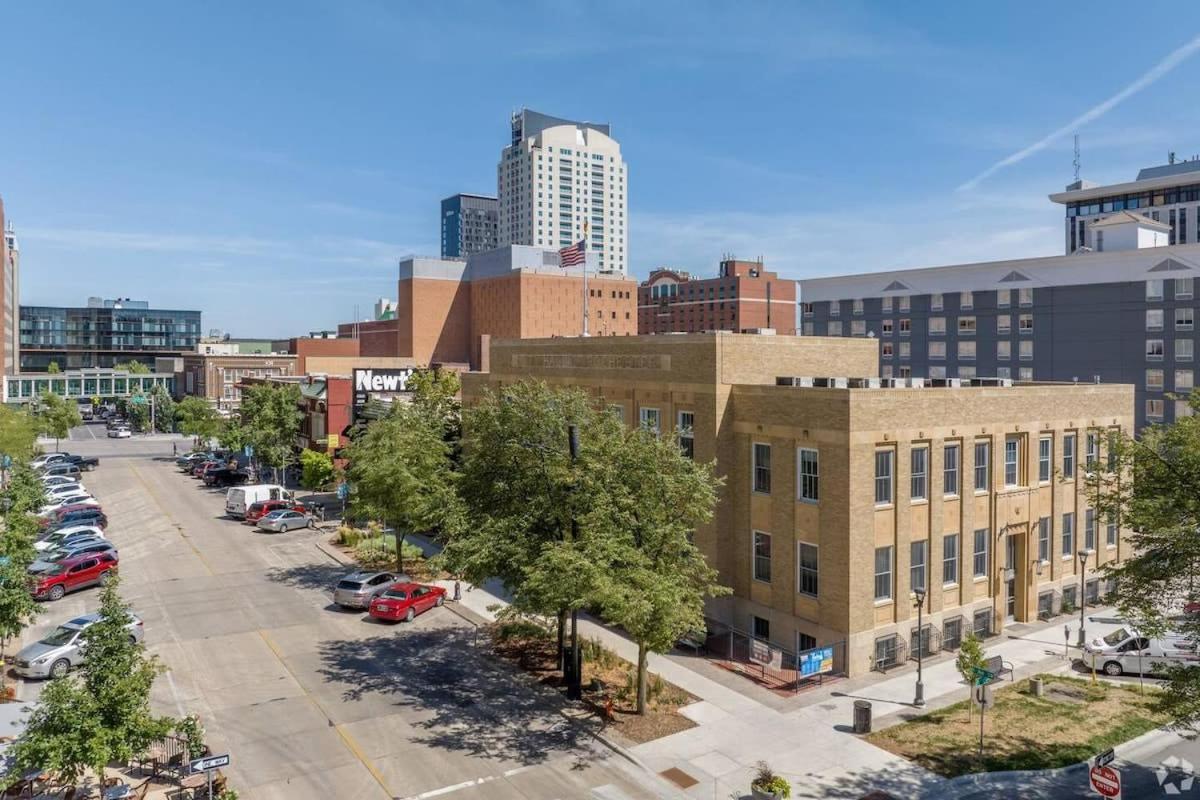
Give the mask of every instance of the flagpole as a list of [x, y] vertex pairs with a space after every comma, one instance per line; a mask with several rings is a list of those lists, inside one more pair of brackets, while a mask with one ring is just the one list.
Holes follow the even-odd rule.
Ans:
[[586, 263], [587, 248], [588, 222], [589, 221], [585, 220], [583, 229], [584, 235], [582, 244], [583, 262], [583, 318], [582, 337], [589, 337], [589, 317], [588, 292], [587, 261]]

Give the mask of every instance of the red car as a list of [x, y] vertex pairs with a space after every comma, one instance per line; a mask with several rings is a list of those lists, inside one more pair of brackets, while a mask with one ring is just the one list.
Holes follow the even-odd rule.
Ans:
[[370, 616], [383, 620], [392, 621], [402, 620], [411, 622], [416, 615], [436, 606], [443, 605], [446, 593], [444, 588], [408, 582], [394, 584], [372, 601], [369, 610]]
[[222, 462], [216, 461], [206, 461], [196, 467], [193, 471], [193, 476], [199, 478], [203, 478], [208, 471], [214, 469], [218, 469], [222, 467]]
[[55, 601], [61, 599], [67, 592], [93, 585], [102, 584], [110, 570], [116, 570], [118, 566], [118, 557], [109, 551], [103, 553], [83, 555], [68, 559], [58, 563], [47, 572], [39, 574], [33, 588], [35, 598]]
[[266, 500], [252, 503], [247, 509], [244, 520], [247, 524], [254, 525], [264, 516], [272, 511], [279, 510], [294, 510], [307, 514], [308, 510], [302, 503], [285, 500]]

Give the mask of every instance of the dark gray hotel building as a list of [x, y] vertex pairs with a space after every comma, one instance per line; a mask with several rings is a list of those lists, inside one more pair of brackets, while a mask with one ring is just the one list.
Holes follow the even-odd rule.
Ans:
[[[892, 271], [800, 281], [801, 335], [875, 337], [881, 352], [881, 377], [939, 379], [998, 377], [1021, 381], [1065, 381], [1127, 383], [1137, 385], [1137, 424], [1168, 423], [1192, 412], [1185, 399], [1195, 386], [1198, 291], [1200, 244], [1189, 244], [1184, 219], [1197, 219], [1200, 208], [1178, 205], [1184, 196], [1161, 184], [1200, 184], [1200, 162], [1184, 162], [1192, 167], [1152, 173], [1153, 188], [1142, 190], [1136, 182], [1120, 186], [1138, 194], [1134, 203], [1128, 193], [1120, 197], [1121, 211], [1105, 188], [1077, 183], [1052, 199], [1067, 205], [1069, 255]], [[1099, 214], [1090, 216], [1093, 195]], [[1171, 214], [1161, 212], [1169, 198]]]

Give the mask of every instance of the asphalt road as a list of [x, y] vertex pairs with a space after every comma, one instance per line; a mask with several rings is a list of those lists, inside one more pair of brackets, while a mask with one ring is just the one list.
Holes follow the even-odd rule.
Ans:
[[[169, 668], [155, 686], [154, 706], [165, 714], [200, 713], [214, 752], [232, 754], [231, 785], [253, 800], [361, 800], [440, 797], [449, 800], [549, 800], [575, 798], [626, 800], [679, 796], [659, 778], [641, 771], [561, 715], [559, 698], [473, 649], [473, 626], [448, 608], [432, 609], [410, 625], [385, 625], [330, 607], [329, 590], [346, 570], [315, 549], [316, 531], [265, 534], [223, 517], [223, 493], [208, 490], [173, 467], [170, 438], [106, 440], [100, 427], [77, 429], [62, 449], [101, 457], [100, 468], [83, 476], [110, 518], [109, 535], [121, 551], [122, 594], [146, 623], [146, 645]], [[44, 614], [26, 640], [97, 604], [97, 590], [88, 589], [44, 606]], [[22, 687], [22, 698], [35, 697], [40, 687], [33, 682]]]

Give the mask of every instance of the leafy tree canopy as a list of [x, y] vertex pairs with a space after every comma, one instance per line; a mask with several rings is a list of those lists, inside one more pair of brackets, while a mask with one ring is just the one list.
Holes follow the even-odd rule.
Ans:
[[220, 435], [222, 424], [222, 418], [215, 408], [205, 399], [197, 396], [189, 396], [182, 399], [175, 407], [177, 424], [181, 433], [207, 441]]

